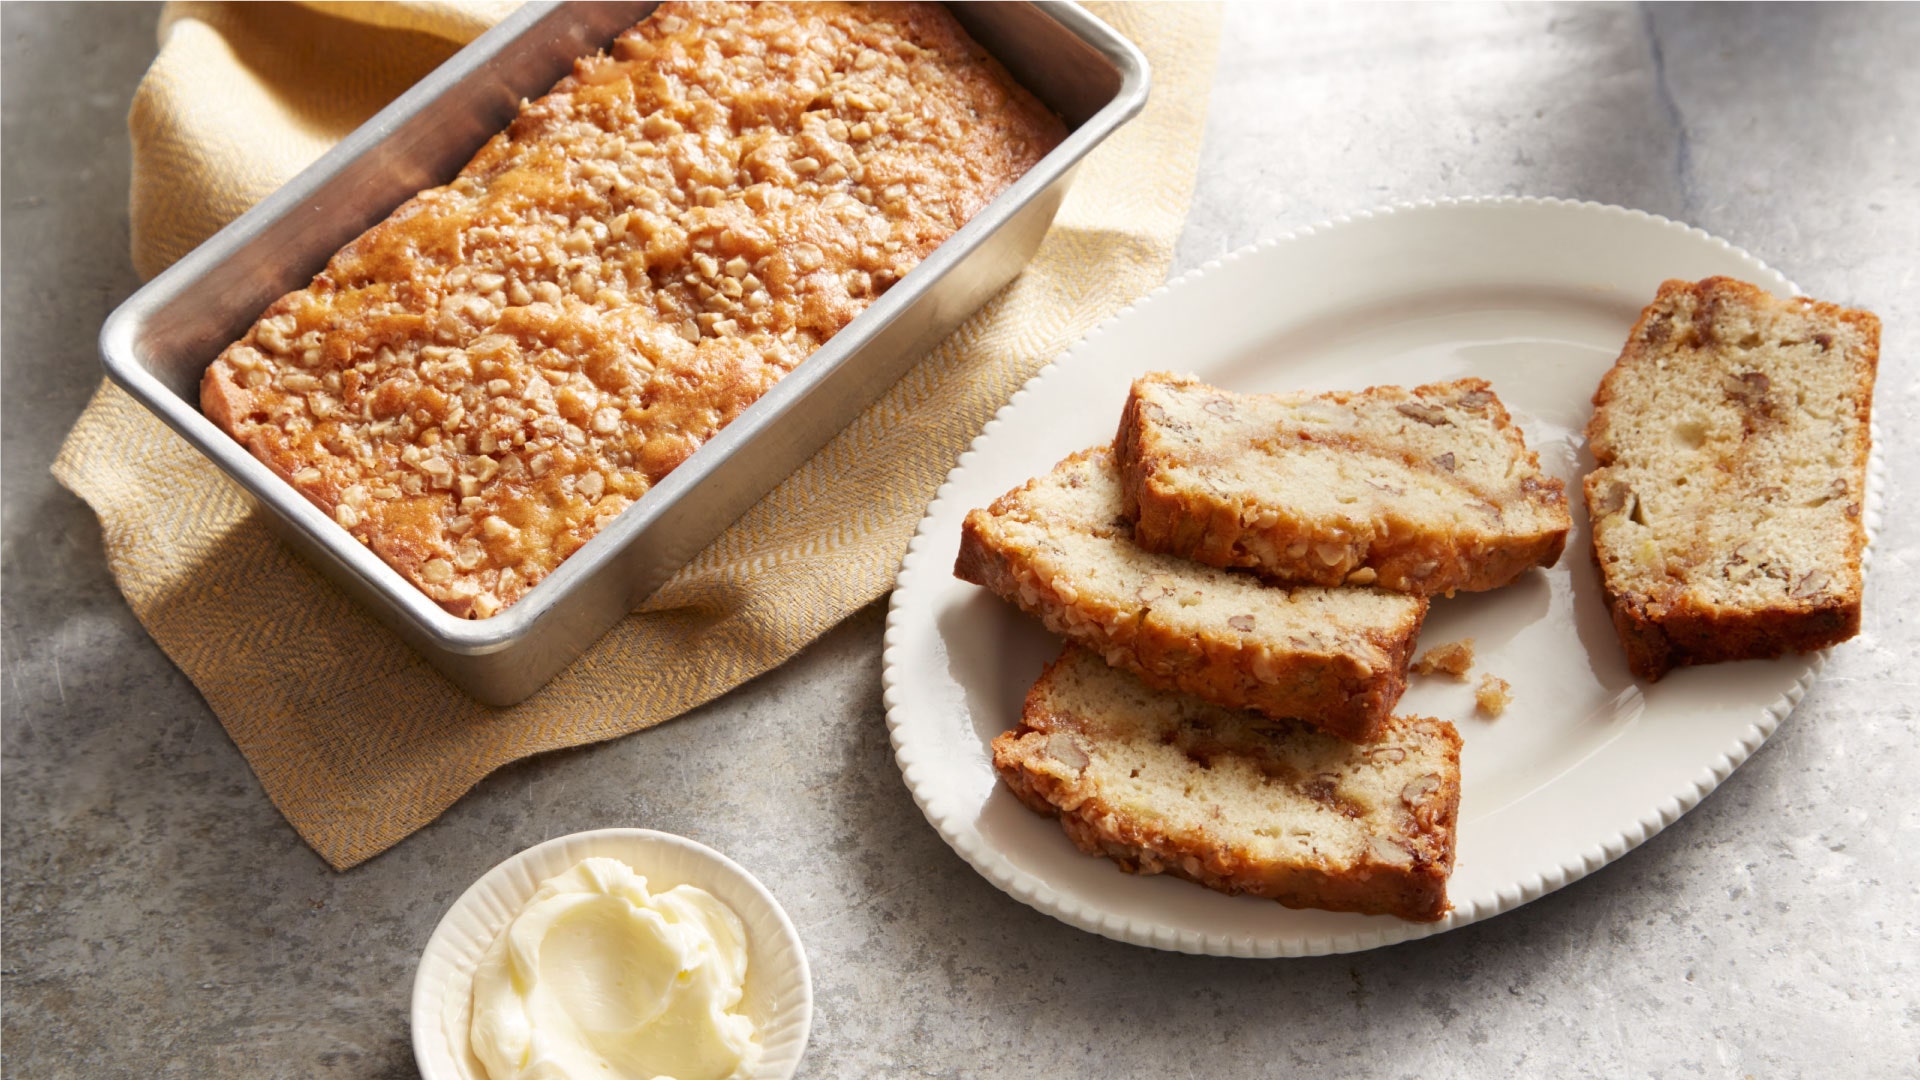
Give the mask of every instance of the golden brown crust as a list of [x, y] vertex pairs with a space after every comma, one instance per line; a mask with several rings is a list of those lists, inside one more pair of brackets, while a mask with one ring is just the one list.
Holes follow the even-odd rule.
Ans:
[[976, 509], [966, 519], [955, 576], [992, 591], [1037, 618], [1051, 630], [1086, 645], [1156, 688], [1183, 691], [1223, 706], [1253, 709], [1272, 716], [1301, 718], [1342, 739], [1359, 742], [1375, 738], [1405, 690], [1410, 656], [1425, 610], [1414, 611], [1399, 625], [1366, 635], [1383, 660], [1340, 652], [1254, 652], [1227, 626], [1189, 637], [1140, 618], [1141, 610], [1097, 607], [1078, 600], [1068, 601], [1028, 568], [1023, 553], [997, 545], [984, 525], [987, 513]]
[[482, 618], [515, 601], [897, 281], [1063, 137], [1065, 128], [934, 4], [667, 4], [533, 102], [447, 186], [424, 191], [339, 252], [308, 288], [285, 295], [205, 372], [201, 398], [208, 417], [449, 611]]
[[[1453, 866], [1459, 797], [1459, 738], [1452, 725], [1428, 718], [1395, 719], [1385, 734], [1424, 753], [1418, 801], [1393, 800], [1397, 810], [1347, 808], [1337, 813], [1351, 821], [1356, 813], [1374, 839], [1356, 851], [1338, 852], [1336, 837], [1322, 836], [1313, 841], [1314, 854], [1259, 851], [1233, 839], [1226, 830], [1177, 825], [1179, 807], [1163, 806], [1149, 815], [1130, 808], [1096, 782], [1085, 764], [1113, 750], [1094, 729], [1100, 721], [1059, 706], [1056, 685], [1079, 660], [1072, 646], [1044, 672], [1027, 697], [1020, 725], [993, 740], [995, 770], [1020, 801], [1039, 814], [1058, 818], [1071, 842], [1082, 852], [1111, 859], [1129, 874], [1168, 873], [1224, 893], [1271, 899], [1289, 907], [1391, 915], [1415, 921], [1436, 921], [1450, 910], [1445, 888]], [[1235, 743], [1207, 735], [1206, 759], [1217, 762], [1222, 755], [1247, 755], [1260, 766], [1263, 783], [1296, 787], [1302, 803], [1331, 799], [1329, 773], [1302, 775], [1296, 766], [1310, 760], [1323, 771], [1327, 760], [1292, 745], [1313, 736], [1269, 728], [1255, 743]], [[1050, 740], [1071, 732], [1076, 771], [1050, 753]], [[1283, 831], [1299, 822], [1236, 819], [1233, 825], [1249, 830]], [[1156, 741], [1183, 744], [1194, 736], [1182, 725], [1161, 731]], [[1390, 749], [1405, 756], [1404, 746], [1352, 749], [1356, 760]], [[1208, 727], [1206, 706], [1197, 706], [1187, 722]]]
[[[1053, 631], [1081, 643], [1155, 687], [1186, 692], [1222, 706], [1253, 709], [1274, 717], [1297, 717], [1346, 740], [1367, 741], [1376, 737], [1405, 689], [1411, 654], [1428, 605], [1424, 596], [1390, 596], [1370, 622], [1347, 629], [1343, 637], [1294, 641], [1279, 628], [1240, 629], [1226, 623], [1195, 629], [1152, 617], [1154, 597], [1108, 595], [1061, 585], [1069, 575], [1041, 568], [1042, 551], [1002, 527], [1003, 520], [1023, 518], [1036, 492], [1058, 481], [1051, 476], [1038, 478], [966, 516], [954, 572], [958, 578], [985, 587], [1038, 618]], [[1224, 585], [1287, 596], [1286, 586], [1255, 586], [1252, 579], [1177, 563], [1171, 569], [1201, 592]], [[1086, 466], [1110, 475], [1110, 456], [1104, 447], [1069, 457], [1056, 472]], [[1110, 537], [1121, 559], [1160, 559], [1135, 550], [1123, 531]]]
[[[1276, 581], [1325, 585], [1366, 584], [1425, 596], [1503, 587], [1534, 566], [1551, 566], [1562, 555], [1570, 526], [1563, 482], [1545, 474], [1502, 403], [1484, 380], [1466, 379], [1414, 388], [1380, 387], [1315, 395], [1241, 395], [1219, 390], [1193, 379], [1157, 373], [1134, 381], [1115, 440], [1130, 518], [1141, 546], [1216, 566], [1252, 569]], [[1466, 458], [1469, 442], [1424, 447], [1327, 425], [1299, 428], [1259, 425], [1260, 436], [1244, 444], [1218, 421], [1237, 412], [1306, 402], [1362, 420], [1383, 417], [1431, 435], [1473, 429], [1478, 452], [1496, 451], [1490, 475], [1476, 477], [1455, 466], [1455, 448]], [[1214, 481], [1245, 469], [1308, 453], [1345, 456], [1367, 480], [1340, 477], [1353, 488], [1344, 505], [1307, 510], [1292, 492], [1255, 484], [1229, 487]], [[1413, 510], [1393, 485], [1416, 480], [1452, 493], [1448, 518]], [[1215, 422], [1198, 432], [1169, 417], [1169, 405], [1203, 400]], [[1354, 506], [1373, 506], [1372, 513], [1354, 513]]]
[[[1261, 866], [1230, 850], [1180, 844], [1137, 822], [1116, 814], [1099, 799], [1074, 800], [1066, 786], [1049, 774], [1021, 770], [1012, 752], [1021, 732], [1005, 732], [994, 740], [994, 761], [1001, 778], [1026, 807], [1045, 816], [1057, 818], [1070, 841], [1083, 853], [1109, 858], [1127, 873], [1143, 875], [1166, 873], [1223, 893], [1273, 900], [1289, 908], [1392, 915], [1412, 921], [1435, 922], [1450, 910], [1445, 891], [1450, 870], [1428, 861], [1409, 867], [1381, 865], [1365, 871], [1366, 876], [1333, 873], [1309, 864]], [[1457, 807], [1457, 782], [1449, 792]]]
[[[1860, 631], [1862, 591], [1861, 560], [1866, 541], [1863, 516], [1873, 384], [1878, 358], [1880, 321], [1871, 313], [1805, 298], [1782, 300], [1751, 284], [1725, 277], [1665, 283], [1634, 325], [1618, 360], [1598, 385], [1587, 435], [1597, 465], [1582, 486], [1594, 527], [1592, 554], [1602, 573], [1604, 598], [1634, 675], [1655, 682], [1674, 667], [1813, 651], [1847, 640]], [[1706, 522], [1686, 524], [1686, 544], [1665, 543], [1641, 521], [1648, 503], [1674, 497], [1674, 481], [1696, 490], [1711, 483], [1717, 503], [1695, 513], [1721, 512], [1738, 503], [1760, 504], [1766, 520], [1786, 491], [1773, 448], [1795, 439], [1817, 442], [1817, 456], [1829, 454], [1837, 437], [1845, 464], [1816, 475], [1822, 497], [1779, 512], [1802, 514], [1796, 555], [1758, 566], [1778, 582], [1757, 595], [1727, 595], [1726, 580], [1737, 570], [1751, 574], [1762, 556], [1748, 550], [1753, 534], [1711, 535]], [[1642, 399], [1649, 371], [1667, 371], [1672, 364], [1672, 378], [1706, 386], [1725, 400], [1710, 403], [1742, 417], [1707, 470], [1688, 457], [1666, 477], [1650, 479], [1649, 460], [1671, 451], [1635, 428], [1653, 411], [1676, 412], [1689, 404], [1678, 386], [1656, 405]], [[1842, 411], [1831, 426], [1789, 430], [1803, 412], [1782, 403], [1831, 396]], [[1808, 341], [1770, 338], [1780, 318], [1800, 318], [1819, 328]], [[1760, 376], [1755, 350], [1774, 349], [1788, 358]], [[1842, 391], [1829, 394], [1792, 382], [1817, 377], [1835, 377]], [[1812, 518], [1831, 491], [1842, 512]], [[1708, 440], [1709, 424], [1696, 421], [1690, 440]]]
[[[1860, 631], [1862, 615], [1859, 593], [1817, 604], [1776, 605], [1752, 610], [1703, 604], [1675, 589], [1663, 598], [1626, 590], [1603, 589], [1608, 611], [1634, 675], [1655, 682], [1676, 667], [1751, 659], [1773, 659], [1791, 652], [1812, 652], [1849, 640]], [[1590, 489], [1589, 500], [1597, 498]]]

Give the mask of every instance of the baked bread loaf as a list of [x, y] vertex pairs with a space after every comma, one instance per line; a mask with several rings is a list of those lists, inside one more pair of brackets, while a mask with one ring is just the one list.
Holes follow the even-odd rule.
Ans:
[[1563, 551], [1570, 524], [1563, 482], [1545, 475], [1502, 404], [1483, 380], [1468, 379], [1416, 388], [1378, 387], [1353, 393], [1245, 395], [1224, 391], [1190, 378], [1158, 373], [1134, 381], [1115, 443], [1129, 515], [1141, 546], [1223, 567], [1246, 567], [1276, 580], [1326, 585], [1347, 582], [1427, 595], [1497, 588], [1534, 566], [1551, 566]]
[[1062, 633], [1158, 688], [1187, 691], [1216, 704], [1302, 719], [1350, 741], [1375, 739], [1406, 685], [1408, 662], [1427, 604], [1425, 598], [1364, 588], [1278, 587], [1255, 578], [1145, 551], [1132, 543], [1109, 450], [1103, 446], [1071, 456], [1053, 470], [966, 517], [955, 575], [988, 588]]
[[1264, 897], [1294, 908], [1310, 907], [1432, 921], [1447, 913], [1446, 883], [1454, 863], [1461, 741], [1452, 725], [1438, 720], [1394, 718], [1371, 745], [1350, 744], [1299, 724], [1209, 705], [1190, 696], [1156, 691], [1071, 644], [1031, 688], [1019, 727], [999, 735], [992, 744], [994, 765], [1011, 790], [1031, 809], [1059, 819], [1076, 848], [1112, 859], [1128, 872], [1173, 874], [1226, 893]]
[[1667, 281], [1635, 325], [1618, 360], [1599, 385], [1587, 434], [1596, 465], [1584, 484], [1607, 605], [1635, 675], [1655, 681], [1675, 666], [1780, 655], [1830, 646], [1857, 634], [1861, 619], [1864, 506], [1873, 389], [1879, 350], [1879, 320], [1867, 312], [1802, 298], [1781, 300], [1752, 285], [1722, 277], [1697, 282]]
[[451, 613], [484, 618], [515, 601], [870, 304], [1064, 137], [1064, 127], [934, 4], [666, 3], [519, 113], [448, 185], [423, 192], [337, 254], [310, 286], [281, 298], [205, 371], [200, 400], [207, 416]]

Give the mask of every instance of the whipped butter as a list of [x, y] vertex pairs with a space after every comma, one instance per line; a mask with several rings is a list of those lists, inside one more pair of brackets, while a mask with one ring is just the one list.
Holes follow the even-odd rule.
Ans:
[[661, 1080], [726, 1080], [748, 1076], [760, 1054], [753, 1022], [739, 1011], [747, 965], [746, 938], [737, 914], [705, 891], [686, 885], [651, 894], [644, 878], [618, 859], [590, 858], [544, 883], [491, 946], [474, 973], [471, 1045], [492, 1080]]

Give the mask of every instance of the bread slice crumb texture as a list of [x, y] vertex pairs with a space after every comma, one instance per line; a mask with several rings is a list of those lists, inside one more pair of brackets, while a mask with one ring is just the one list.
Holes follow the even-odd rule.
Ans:
[[1061, 633], [1161, 688], [1185, 690], [1222, 705], [1306, 720], [1351, 740], [1371, 739], [1404, 689], [1411, 650], [1427, 606], [1424, 598], [1365, 588], [1277, 587], [1250, 576], [1144, 551], [1132, 542], [1110, 451], [1103, 447], [1073, 455], [1050, 472], [967, 516], [955, 575], [989, 588]]
[[1677, 665], [1770, 656], [1825, 647], [1857, 634], [1860, 618], [1865, 491], [1873, 387], [1878, 361], [1879, 321], [1869, 313], [1803, 298], [1782, 300], [1746, 283], [1715, 277], [1696, 283], [1668, 281], [1637, 322], [1618, 361], [1599, 386], [1587, 437], [1597, 466], [1585, 483], [1594, 547], [1610, 609], [1636, 675], [1655, 680]]
[[1570, 524], [1563, 483], [1542, 473], [1537, 458], [1486, 381], [1469, 379], [1408, 389], [1389, 386], [1354, 392], [1251, 395], [1228, 392], [1187, 377], [1156, 373], [1136, 380], [1115, 442], [1128, 504], [1141, 545], [1219, 566], [1251, 568], [1278, 580], [1328, 585], [1349, 582], [1429, 595], [1504, 586], [1533, 565], [1552, 565], [1563, 551]]
[[1011, 789], [1032, 809], [1058, 817], [1080, 850], [1113, 858], [1127, 872], [1173, 874], [1224, 892], [1264, 897], [1289, 905], [1434, 920], [1446, 912], [1445, 883], [1453, 864], [1459, 789], [1459, 738], [1452, 725], [1437, 720], [1393, 718], [1372, 745], [1351, 744], [1301, 724], [1211, 705], [1190, 696], [1154, 690], [1072, 645], [1043, 674], [1027, 698], [1020, 727], [995, 738], [994, 764]]

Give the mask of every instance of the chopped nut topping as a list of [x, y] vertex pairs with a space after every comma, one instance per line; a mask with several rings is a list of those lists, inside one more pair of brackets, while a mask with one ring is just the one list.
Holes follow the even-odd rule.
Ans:
[[285, 297], [208, 371], [208, 393], [229, 398], [232, 433], [317, 498], [338, 489], [333, 516], [449, 609], [480, 617], [508, 606], [885, 291], [1065, 135], [1060, 122], [981, 57], [950, 17], [900, 9], [668, 4], [536, 100], [449, 185], [423, 193], [341, 252], [309, 288]]

